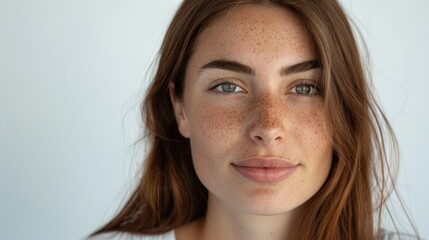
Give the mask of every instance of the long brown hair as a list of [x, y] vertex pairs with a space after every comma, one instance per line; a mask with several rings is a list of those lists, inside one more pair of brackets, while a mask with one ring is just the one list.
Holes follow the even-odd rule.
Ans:
[[299, 228], [296, 232], [296, 239], [326, 240], [359, 239], [371, 240], [375, 238], [375, 228], [379, 229], [384, 203], [391, 191], [387, 186], [394, 186], [392, 179], [394, 174], [388, 166], [386, 144], [390, 143], [396, 150], [396, 141], [390, 126], [376, 102], [370, 90], [370, 79], [363, 65], [357, 42], [347, 15], [336, 0], [184, 0], [168, 28], [160, 50], [160, 56], [157, 70], [142, 105], [142, 116], [146, 126], [146, 139], [150, 144], [150, 149], [142, 167], [142, 174], [139, 184], [120, 212], [108, 223], [93, 234], [114, 231], [133, 233], [156, 234], [168, 231], [204, 216], [207, 206], [207, 189], [201, 184], [194, 170], [191, 157], [189, 140], [182, 137], [178, 130], [169, 96], [169, 83], [174, 82], [177, 98], [182, 96], [184, 84], [184, 74], [198, 36], [212, 21], [230, 9], [243, 4], [266, 4], [291, 10], [300, 17], [310, 33], [322, 66], [324, 105], [334, 148], [331, 171], [327, 180], [318, 193], [305, 203], [305, 211], [301, 220], [306, 224], [298, 224]]

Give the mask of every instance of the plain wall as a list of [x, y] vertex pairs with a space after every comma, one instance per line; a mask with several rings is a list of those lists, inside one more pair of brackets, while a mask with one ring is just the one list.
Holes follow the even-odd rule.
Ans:
[[[132, 188], [143, 152], [132, 145], [140, 134], [139, 103], [147, 82], [146, 72], [157, 52], [167, 25], [180, 1], [176, 0], [144, 1], [79, 0], [71, 1], [39, 0], [0, 0], [0, 239], [33, 239], [54, 240], [81, 239], [111, 218], [124, 198]], [[388, 0], [343, 0], [344, 5], [362, 32], [371, 54], [375, 85], [382, 104], [397, 134], [401, 151], [401, 163], [398, 187], [423, 237], [429, 239], [429, 230], [425, 227], [429, 220], [429, 192], [427, 188], [429, 163], [429, 120], [428, 79], [426, 58], [429, 54], [428, 0], [411, 0], [398, 5]]]

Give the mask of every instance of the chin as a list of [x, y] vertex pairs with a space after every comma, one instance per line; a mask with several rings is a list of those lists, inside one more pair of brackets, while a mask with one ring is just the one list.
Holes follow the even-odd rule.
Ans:
[[267, 216], [279, 215], [294, 212], [295, 209], [299, 208], [302, 204], [294, 202], [289, 202], [282, 199], [270, 199], [266, 198], [264, 199], [260, 199], [255, 201], [242, 203], [238, 203], [237, 206], [240, 210], [248, 214], [254, 215]]

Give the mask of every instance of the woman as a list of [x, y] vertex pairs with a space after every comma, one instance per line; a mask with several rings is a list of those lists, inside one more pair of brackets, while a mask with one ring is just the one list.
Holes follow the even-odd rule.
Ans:
[[133, 234], [136, 239], [152, 239], [143, 236], [153, 235], [161, 239], [250, 239], [386, 239], [390, 235], [380, 229], [381, 213], [388, 194], [391, 174], [386, 162], [385, 139], [387, 134], [395, 145], [393, 134], [381, 111], [373, 100], [354, 36], [349, 22], [340, 5], [334, 0], [287, 0], [283, 1], [233, 0], [185, 0], [174, 17], [162, 44], [158, 69], [143, 104], [143, 112], [151, 145], [139, 185], [118, 215], [93, 235], [111, 232]]

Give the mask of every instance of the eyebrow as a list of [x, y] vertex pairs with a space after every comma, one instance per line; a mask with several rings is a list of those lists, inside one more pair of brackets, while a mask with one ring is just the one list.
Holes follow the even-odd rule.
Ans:
[[[250, 75], [255, 75], [255, 70], [250, 67], [246, 65], [236, 61], [224, 60], [214, 60], [204, 65], [200, 70], [211, 69], [220, 69], [243, 73]], [[308, 70], [321, 68], [321, 63], [317, 60], [311, 60], [295, 64], [291, 66], [281, 68], [279, 72], [281, 76], [302, 72], [308, 71]]]

